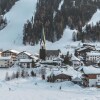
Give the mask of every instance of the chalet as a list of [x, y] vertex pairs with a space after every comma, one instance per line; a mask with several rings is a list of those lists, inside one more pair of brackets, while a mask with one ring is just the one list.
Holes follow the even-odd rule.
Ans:
[[100, 52], [96, 52], [92, 51], [94, 52], [90, 51], [92, 52], [87, 52], [86, 55], [86, 63], [89, 64], [95, 64], [100, 58]]
[[37, 62], [39, 59], [39, 57], [37, 56], [35, 56], [28, 52], [24, 51], [22, 52], [20, 52], [17, 56], [17, 61], [20, 61], [20, 59], [31, 59], [35, 61], [33, 62]]
[[25, 51], [22, 52], [20, 52], [17, 56], [17, 60], [19, 61], [21, 59], [33, 59], [32, 56], [33, 55]]
[[55, 60], [53, 59], [58, 58], [61, 52], [60, 50], [46, 50], [46, 60]]
[[15, 60], [16, 62], [16, 56], [20, 53], [18, 51], [14, 50], [5, 50], [7, 51], [3, 51], [1, 55], [1, 56], [6, 57], [7, 57], [11, 56], [14, 62]]
[[73, 67], [76, 68], [82, 65], [83, 65], [83, 63], [80, 59], [73, 55], [72, 54], [71, 60]]
[[20, 67], [27, 68], [32, 68], [33, 67], [32, 60], [33, 59], [20, 59], [18, 64]]
[[91, 87], [95, 86], [96, 87], [100, 87], [100, 69], [99, 68], [95, 68], [91, 66], [92, 67], [83, 67], [83, 69], [82, 69], [84, 74], [83, 75], [83, 85], [87, 87]]
[[72, 77], [70, 74], [68, 74], [67, 70], [63, 69], [58, 69], [56, 70], [52, 69], [52, 72], [51, 70], [47, 76], [47, 80], [49, 80], [49, 82], [53, 82], [51, 81], [55, 82], [66, 81], [71, 81]]
[[11, 57], [11, 56], [7, 57], [0, 57], [0, 68], [8, 68], [12, 66], [13, 65], [13, 61]]
[[84, 44], [82, 47], [75, 49], [75, 56], [82, 56], [84, 59], [85, 61], [86, 57], [86, 53], [92, 51], [96, 50], [95, 47], [96, 46], [86, 45]]

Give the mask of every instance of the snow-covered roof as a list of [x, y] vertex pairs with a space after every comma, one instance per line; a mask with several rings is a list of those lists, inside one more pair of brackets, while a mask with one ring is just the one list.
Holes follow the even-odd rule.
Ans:
[[100, 56], [100, 53], [98, 52], [89, 52], [88, 51], [87, 56]]
[[81, 60], [74, 55], [72, 55], [71, 60], [72, 61], [79, 61]]
[[56, 76], [60, 74], [66, 74], [64, 75], [72, 76], [66, 71], [68, 70], [62, 69], [58, 69], [60, 70], [56, 69], [56, 70], [52, 69], [51, 71], [47, 73], [47, 76], [50, 76], [55, 75]]
[[63, 59], [58, 57], [56, 58], [54, 58], [53, 61], [63, 61]]
[[39, 58], [35, 56], [32, 55], [31, 57], [35, 60], [38, 60]]
[[23, 62], [21, 63], [28, 62], [32, 62], [32, 59], [20, 59], [19, 63], [20, 62]]
[[32, 54], [28, 52], [25, 51], [23, 52], [29, 56], [33, 55]]
[[58, 68], [52, 69], [49, 71], [48, 71], [46, 76], [52, 76], [54, 74], [55, 75], [64, 74], [74, 77], [72, 78], [81, 77], [82, 73], [79, 72], [74, 69], [73, 67], [69, 66], [68, 65], [67, 69], [63, 68]]
[[8, 51], [14, 53], [19, 54], [20, 52], [16, 50], [10, 49], [11, 50], [2, 51], [4, 52]]
[[92, 66], [86, 67], [85, 66], [81, 69], [83, 69], [84, 74], [100, 74], [100, 68], [96, 68]]
[[19, 53], [19, 54], [23, 53], [31, 57], [32, 56], [34, 56], [30, 53], [25, 51]]
[[81, 78], [77, 77], [71, 80], [74, 82], [81, 82], [82, 81]]
[[78, 51], [82, 51], [86, 49], [90, 49], [95, 50], [95, 47], [91, 46], [84, 46], [76, 50]]
[[17, 54], [20, 53], [19, 51], [15, 50], [11, 50], [13, 49], [9, 50], [10, 51]]
[[0, 57], [0, 60], [10, 60], [11, 58], [11, 56], [7, 57]]

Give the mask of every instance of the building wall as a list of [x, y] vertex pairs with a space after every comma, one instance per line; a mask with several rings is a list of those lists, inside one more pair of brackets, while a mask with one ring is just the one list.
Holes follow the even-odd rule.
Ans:
[[99, 82], [100, 84], [100, 74], [98, 75], [97, 76], [97, 82]]
[[31, 68], [32, 67], [32, 63], [20, 63], [20, 66], [26, 68]]
[[0, 67], [10, 67], [12, 64], [12, 60], [0, 60]]
[[96, 86], [97, 79], [89, 79], [89, 87]]
[[73, 67], [76, 67], [81, 65], [82, 64], [78, 61], [72, 61], [73, 65]]
[[98, 60], [100, 57], [99, 55], [94, 56], [96, 55], [90, 56], [87, 55], [86, 57], [86, 61], [90, 61], [94, 62]]
[[13, 61], [16, 61], [16, 56], [18, 56], [14, 53], [10, 52], [3, 52], [1, 55], [1, 56], [6, 57], [11, 56]]
[[88, 74], [88, 79], [96, 79], [97, 77], [97, 75], [95, 74], [90, 74], [89, 76]]
[[23, 53], [22, 53], [17, 56], [17, 60], [24, 59], [29, 59], [29, 56]]

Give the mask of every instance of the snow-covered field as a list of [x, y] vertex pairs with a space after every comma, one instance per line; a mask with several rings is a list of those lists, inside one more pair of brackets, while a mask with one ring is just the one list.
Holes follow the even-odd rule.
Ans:
[[[33, 77], [27, 78], [22, 79], [24, 78], [15, 79], [10, 81], [5, 81], [5, 74], [7, 71], [10, 75], [14, 70], [15, 72], [15, 68], [11, 68], [9, 69], [4, 69], [0, 70], [0, 76], [3, 76], [1, 77], [0, 78], [0, 96], [1, 100], [62, 100], [60, 99], [65, 100], [100, 100], [100, 89], [94, 88], [81, 88], [80, 86], [76, 85], [71, 82], [67, 81], [65, 82], [53, 83], [49, 83], [41, 79], [41, 77], [37, 77], [31, 78]], [[60, 88], [61, 85], [61, 90]]]

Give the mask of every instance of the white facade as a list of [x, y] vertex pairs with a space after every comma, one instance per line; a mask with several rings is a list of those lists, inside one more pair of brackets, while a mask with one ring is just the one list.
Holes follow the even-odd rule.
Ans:
[[89, 79], [89, 87], [96, 86], [97, 80], [98, 79]]
[[100, 74], [98, 75], [97, 76], [97, 83], [100, 83]]
[[27, 68], [31, 68], [32, 66], [32, 59], [20, 59], [19, 64], [21, 67]]
[[18, 62], [20, 59], [30, 59], [31, 58], [31, 54], [30, 54], [26, 52], [22, 52], [18, 54], [17, 57]]
[[100, 83], [100, 74], [98, 75], [96, 75], [96, 79], [89, 79], [89, 85], [90, 87], [95, 86], [98, 84], [96, 83]]
[[0, 57], [0, 67], [4, 68], [11, 67], [13, 64], [13, 59], [12, 61], [11, 57]]
[[89, 52], [91, 53], [87, 53], [86, 57], [86, 61], [90, 61], [95, 62], [100, 58], [100, 53], [98, 52]]

